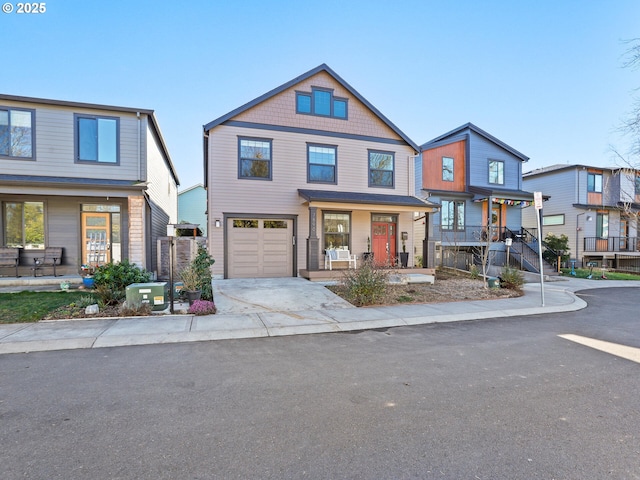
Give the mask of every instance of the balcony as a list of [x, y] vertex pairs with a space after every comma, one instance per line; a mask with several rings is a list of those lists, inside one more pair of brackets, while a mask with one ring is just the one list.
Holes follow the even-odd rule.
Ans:
[[583, 251], [587, 254], [591, 252], [640, 252], [640, 239], [637, 237], [610, 237], [606, 238], [594, 237], [586, 237], [584, 240]]

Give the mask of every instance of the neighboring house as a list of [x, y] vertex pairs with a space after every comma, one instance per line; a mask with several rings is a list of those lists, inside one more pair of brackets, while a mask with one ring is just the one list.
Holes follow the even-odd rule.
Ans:
[[[522, 165], [529, 158], [471, 123], [467, 123], [426, 143], [421, 146], [421, 158], [416, 163], [416, 190], [421, 190], [428, 200], [441, 205], [440, 212], [432, 216], [432, 224], [427, 233], [429, 257], [434, 259], [441, 248], [441, 258], [435, 260], [445, 265], [465, 267], [469, 260], [469, 254], [488, 241], [483, 231], [491, 233], [491, 242], [498, 242], [520, 234], [522, 224], [521, 215], [523, 207], [533, 205], [533, 194], [522, 189]], [[462, 251], [466, 255], [458, 255]]]
[[0, 209], [0, 245], [21, 248], [21, 274], [28, 274], [34, 258], [42, 256], [44, 247], [63, 247], [62, 266], [57, 269], [58, 273], [77, 274], [82, 264], [98, 264], [126, 259], [151, 271], [156, 270], [156, 238], [166, 235], [168, 223], [175, 223], [177, 219], [177, 186], [179, 182], [153, 111], [149, 110], [15, 96], [0, 94]]
[[413, 160], [418, 151], [418, 146], [331, 69], [323, 64], [215, 120], [204, 126], [205, 156], [205, 183], [208, 193], [208, 242], [210, 253], [216, 261], [212, 269], [215, 276], [228, 278], [306, 276], [324, 268], [325, 249], [347, 249], [361, 261], [370, 241], [375, 261], [394, 263], [398, 252], [402, 249], [402, 232], [406, 232], [407, 251], [413, 251], [413, 211], [431, 212], [433, 206], [414, 196]]
[[[524, 173], [523, 182], [526, 188], [549, 195], [550, 199], [544, 203], [541, 223], [544, 237], [549, 233], [559, 236], [564, 234], [569, 238], [570, 258], [578, 260], [578, 266], [586, 266], [589, 261], [599, 265], [606, 264], [610, 266], [615, 265], [621, 256], [639, 256], [638, 233], [638, 213], [640, 209], [640, 174], [637, 170], [620, 168], [604, 168], [585, 165], [566, 165], [559, 164]], [[524, 218], [525, 226], [536, 226], [535, 212], [527, 212]]]
[[178, 192], [178, 223], [197, 224], [203, 236], [207, 237], [207, 193], [202, 183], [200, 183]]

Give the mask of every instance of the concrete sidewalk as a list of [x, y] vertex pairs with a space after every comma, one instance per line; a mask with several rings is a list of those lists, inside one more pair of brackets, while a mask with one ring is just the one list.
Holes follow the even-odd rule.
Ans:
[[[251, 288], [240, 288], [231, 281], [214, 284], [216, 303], [220, 310], [216, 315], [202, 316], [186, 315], [46, 321], [36, 323], [0, 325], [0, 354], [55, 350], [189, 342], [335, 332], [503, 317], [572, 311], [584, 308], [588, 304], [573, 293], [580, 290], [608, 287], [640, 287], [640, 281], [597, 281], [570, 278], [544, 284], [545, 301], [542, 307], [540, 284], [525, 284], [523, 297], [516, 298], [478, 301], [357, 308], [334, 295], [322, 285], [296, 279], [285, 280], [282, 284], [265, 286], [258, 282]], [[271, 301], [262, 305], [258, 301], [270, 295]]]

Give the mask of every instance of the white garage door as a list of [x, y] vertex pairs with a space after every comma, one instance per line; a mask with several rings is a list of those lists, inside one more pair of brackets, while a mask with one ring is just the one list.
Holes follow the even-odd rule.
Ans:
[[293, 221], [285, 219], [263, 219], [229, 218], [227, 226], [228, 230], [228, 278], [260, 278], [293, 276]]

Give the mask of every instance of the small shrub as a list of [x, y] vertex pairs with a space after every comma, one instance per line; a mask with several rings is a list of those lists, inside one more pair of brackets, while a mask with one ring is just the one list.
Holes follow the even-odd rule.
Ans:
[[342, 281], [345, 291], [346, 299], [351, 303], [357, 306], [371, 305], [382, 302], [387, 292], [388, 280], [388, 271], [377, 267], [372, 261], [365, 261], [358, 269], [345, 271]]
[[214, 302], [206, 300], [195, 300], [189, 308], [188, 313], [196, 315], [209, 315], [217, 313], [217, 308], [215, 306]]
[[102, 303], [106, 305], [115, 305], [122, 301], [126, 295], [126, 287], [134, 283], [146, 283], [150, 281], [151, 273], [138, 267], [134, 263], [129, 263], [128, 259], [125, 259], [118, 263], [110, 263], [97, 267], [93, 276], [97, 296]]
[[120, 316], [148, 316], [152, 314], [152, 307], [149, 303], [135, 302], [123, 302], [119, 308], [119, 312]]
[[470, 277], [473, 279], [479, 279], [480, 275], [480, 273], [478, 268], [474, 263], [470, 268]]
[[521, 271], [513, 267], [505, 266], [502, 270], [500, 279], [500, 283], [501, 287], [513, 290], [521, 290], [522, 286], [524, 283], [524, 276]]
[[90, 305], [95, 304], [97, 303], [95, 298], [91, 295], [84, 295], [75, 301], [75, 305], [79, 308], [85, 308]]

